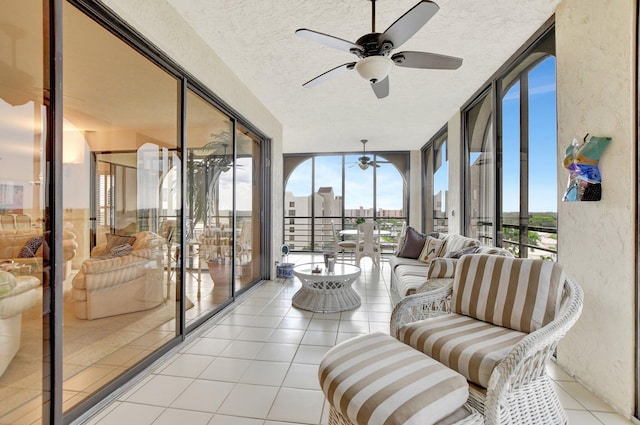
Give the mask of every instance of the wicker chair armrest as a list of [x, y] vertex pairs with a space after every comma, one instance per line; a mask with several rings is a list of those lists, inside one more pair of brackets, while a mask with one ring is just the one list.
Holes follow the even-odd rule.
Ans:
[[558, 315], [555, 319], [540, 329], [529, 334], [513, 347], [509, 354], [494, 370], [489, 381], [487, 392], [485, 410], [485, 416], [497, 418], [504, 398], [513, 391], [534, 383], [538, 380], [546, 379], [546, 364], [553, 354], [559, 341], [575, 323], [581, 314], [583, 302], [583, 290], [570, 277], [565, 276], [564, 300]]
[[390, 323], [390, 335], [397, 338], [398, 330], [405, 324], [423, 319], [449, 313], [450, 309], [449, 302], [452, 291], [452, 282], [448, 284], [425, 292], [417, 293], [403, 298], [395, 307], [392, 313]]

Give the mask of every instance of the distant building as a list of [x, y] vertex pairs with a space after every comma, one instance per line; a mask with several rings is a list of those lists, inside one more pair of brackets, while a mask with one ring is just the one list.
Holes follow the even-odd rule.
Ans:
[[[335, 222], [337, 226], [341, 227], [343, 200], [342, 196], [336, 196], [332, 187], [320, 187], [317, 192], [306, 196], [296, 196], [291, 192], [285, 192], [285, 203], [284, 214], [285, 218], [284, 229], [285, 241], [292, 250], [320, 250], [332, 247], [334, 238], [331, 234], [331, 221]], [[375, 212], [372, 208], [361, 207], [357, 209], [344, 209], [344, 218], [372, 218]], [[391, 210], [378, 208], [375, 218], [401, 218], [405, 217], [403, 209]], [[315, 219], [315, 247], [311, 247], [312, 234], [311, 230], [311, 210]]]

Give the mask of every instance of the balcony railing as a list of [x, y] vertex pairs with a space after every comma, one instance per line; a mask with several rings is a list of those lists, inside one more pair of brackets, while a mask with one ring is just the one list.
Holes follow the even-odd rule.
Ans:
[[[347, 229], [355, 229], [357, 225], [355, 220], [360, 217], [337, 217], [284, 216], [284, 243], [288, 244], [292, 252], [319, 252], [335, 249], [335, 245], [332, 230], [331, 221], [335, 223], [336, 231]], [[390, 231], [391, 235], [380, 238], [386, 242], [396, 242], [402, 227], [402, 223], [406, 222], [406, 218], [375, 218], [378, 224], [380, 229]], [[362, 217], [365, 219], [373, 219], [370, 217]]]
[[[516, 256], [526, 258], [536, 258], [554, 261], [557, 261], [557, 229], [555, 228], [536, 226], [523, 226], [516, 224], [502, 223], [502, 246], [510, 251]], [[489, 221], [478, 221], [472, 228], [472, 236], [480, 240], [483, 244], [494, 245], [492, 226], [494, 225]]]

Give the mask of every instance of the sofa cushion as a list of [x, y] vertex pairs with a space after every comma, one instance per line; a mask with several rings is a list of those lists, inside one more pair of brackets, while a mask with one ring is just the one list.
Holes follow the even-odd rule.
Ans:
[[470, 381], [487, 389], [492, 371], [508, 354], [514, 345], [527, 335], [525, 333], [487, 323], [470, 317], [456, 314], [445, 315], [410, 323], [400, 328], [398, 335], [399, 340], [462, 374]]
[[562, 282], [562, 267], [557, 263], [539, 260], [512, 258], [494, 255], [476, 255], [463, 256], [458, 262], [454, 279], [451, 306], [452, 311], [511, 329], [528, 333], [539, 329], [554, 319], [559, 307], [563, 287]]
[[125, 244], [132, 245], [136, 242], [136, 236], [125, 236], [113, 233], [106, 233], [106, 237], [107, 243], [105, 250], [108, 254], [114, 247]]
[[455, 270], [457, 262], [457, 260], [452, 258], [435, 258], [431, 263], [427, 275], [428, 279], [445, 278], [453, 278], [455, 274]]
[[380, 333], [373, 333], [347, 340], [328, 351], [321, 361], [318, 373], [321, 387], [329, 403], [351, 423], [361, 425], [423, 425], [434, 424], [451, 414], [464, 404], [468, 397], [468, 386], [465, 378], [458, 373], [387, 335]]
[[472, 254], [478, 253], [478, 252], [481, 247], [479, 246], [470, 246], [454, 251], [450, 251], [443, 255], [444, 258], [458, 259], [462, 257], [463, 255]]
[[480, 242], [476, 239], [470, 238], [462, 235], [456, 234], [448, 234], [444, 236], [445, 241], [446, 241], [443, 253], [447, 253], [461, 250], [468, 247], [475, 246], [479, 246]]
[[483, 245], [478, 247], [477, 246], [476, 253], [479, 254], [500, 255], [501, 256], [513, 258], [515, 257], [513, 253], [512, 253], [506, 249], [503, 248]]
[[427, 265], [416, 259], [412, 259], [404, 257], [399, 257], [394, 255], [389, 258], [389, 263], [392, 270], [396, 270], [400, 266], [405, 265], [420, 266], [426, 273], [426, 269]]

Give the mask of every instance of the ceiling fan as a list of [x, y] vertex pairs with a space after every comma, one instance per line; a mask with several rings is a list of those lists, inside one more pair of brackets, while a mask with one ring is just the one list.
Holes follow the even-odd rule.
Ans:
[[371, 87], [378, 98], [383, 98], [389, 95], [389, 80], [388, 75], [394, 64], [402, 67], [428, 69], [458, 69], [462, 63], [461, 58], [425, 52], [407, 51], [391, 54], [392, 50], [398, 48], [422, 28], [435, 14], [439, 9], [436, 3], [428, 0], [423, 0], [409, 10], [386, 29], [384, 33], [376, 33], [375, 28], [375, 0], [369, 0], [372, 4], [372, 32], [361, 36], [355, 43], [336, 37], [304, 28], [299, 29], [295, 32], [298, 36], [340, 50], [356, 55], [361, 59], [356, 62], [349, 62], [331, 69], [303, 84], [303, 87], [312, 87], [355, 68], [362, 77], [371, 83]]
[[361, 142], [363, 145], [363, 154], [360, 158], [359, 156], [357, 164], [362, 170], [364, 170], [368, 169], [370, 165], [371, 166], [380, 167], [379, 162], [381, 161], [376, 161], [372, 160], [369, 156], [366, 155], [366, 143], [369, 141], [366, 139], [362, 139]]

